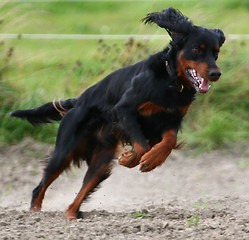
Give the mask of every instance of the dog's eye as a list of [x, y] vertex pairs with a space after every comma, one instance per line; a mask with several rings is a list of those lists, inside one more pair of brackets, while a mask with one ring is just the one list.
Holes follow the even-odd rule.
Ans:
[[198, 54], [200, 54], [202, 50], [199, 48], [194, 48], [192, 49], [193, 53]]

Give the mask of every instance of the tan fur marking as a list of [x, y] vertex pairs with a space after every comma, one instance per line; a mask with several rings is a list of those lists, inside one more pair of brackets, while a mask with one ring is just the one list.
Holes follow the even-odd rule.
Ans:
[[163, 107], [157, 105], [152, 102], [148, 101], [150, 102], [146, 102], [140, 105], [138, 109], [140, 114], [144, 116], [150, 116], [157, 113], [162, 112], [166, 112], [166, 109]]

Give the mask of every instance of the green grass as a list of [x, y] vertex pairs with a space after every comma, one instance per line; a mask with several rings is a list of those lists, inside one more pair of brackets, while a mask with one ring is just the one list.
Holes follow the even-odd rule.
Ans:
[[137, 211], [131, 214], [131, 218], [138, 219], [152, 218], [153, 217], [147, 210], [143, 210], [141, 211]]
[[[16, 33], [20, 32], [25, 33], [101, 33], [104, 31], [115, 34], [120, 33], [152, 33], [159, 32], [161, 33], [165, 30], [154, 28], [149, 28], [141, 25], [139, 21], [149, 12], [155, 11], [159, 11], [170, 6], [180, 9], [185, 15], [190, 16], [193, 21], [205, 26], [214, 27], [218, 21], [220, 27], [226, 31], [230, 31], [234, 33], [243, 33], [247, 31], [247, 24], [249, 21], [248, 8], [249, 10], [249, 4], [247, 0], [219, 0], [221, 1], [212, 0], [206, 1], [192, 0], [172, 1], [163, 2], [165, 1], [148, 1], [142, 2], [136, 1], [124, 2], [120, 1], [114, 2], [72, 2], [61, 2], [31, 3], [23, 1], [20, 3], [9, 1], [8, 5], [0, 2], [2, 25], [0, 32]], [[222, 19], [220, 15], [222, 12]]]
[[186, 223], [187, 227], [195, 227], [199, 226], [201, 218], [200, 218], [199, 214], [195, 214], [191, 216], [192, 217], [187, 218]]
[[[5, 33], [67, 33], [71, 34], [84, 33], [98, 33], [121, 34], [129, 33], [154, 34], [165, 34], [165, 40], [141, 41], [129, 42], [122, 40], [113, 41], [83, 40], [27, 40], [23, 39], [9, 40], [0, 40], [0, 102], [1, 106], [0, 115], [0, 144], [18, 142], [25, 137], [30, 136], [37, 140], [53, 143], [58, 125], [54, 124], [34, 129], [31, 125], [22, 121], [9, 118], [9, 112], [15, 109], [34, 107], [57, 98], [65, 98], [78, 96], [85, 89], [115, 69], [142, 59], [153, 53], [162, 49], [168, 44], [168, 39], [164, 30], [153, 26], [145, 26], [139, 22], [148, 12], [158, 11], [169, 6], [178, 8], [198, 24], [214, 28], [220, 27], [227, 33], [248, 33], [249, 11], [248, 1], [225, 0], [219, 1], [167, 1], [167, 5], [162, 1], [131, 2], [77, 3], [62, 2], [44, 3], [0, 3], [0, 32]], [[189, 112], [184, 123], [181, 137], [187, 141], [188, 145], [199, 149], [208, 150], [223, 147], [235, 142], [247, 141], [249, 137], [249, 87], [248, 83], [249, 67], [249, 40], [237, 41], [227, 40], [221, 51], [218, 63], [222, 69], [223, 73], [222, 77], [218, 82], [213, 84], [209, 93], [205, 95], [198, 94], [197, 98]]]

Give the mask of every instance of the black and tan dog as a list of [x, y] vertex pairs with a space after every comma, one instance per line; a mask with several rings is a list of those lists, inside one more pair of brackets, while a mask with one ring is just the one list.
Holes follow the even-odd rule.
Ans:
[[11, 116], [25, 119], [35, 125], [52, 121], [62, 120], [58, 132], [55, 149], [45, 169], [44, 174], [38, 186], [34, 189], [31, 204], [31, 211], [39, 211], [46, 191], [50, 184], [66, 169], [73, 163], [79, 165], [80, 161], [86, 161], [88, 168], [82, 187], [72, 204], [67, 209], [66, 216], [68, 220], [76, 220], [81, 204], [94, 189], [104, 180], [109, 177], [114, 156], [120, 143], [128, 143], [132, 144], [132, 150], [124, 151], [119, 158], [119, 163], [130, 168], [139, 165], [141, 172], [148, 172], [163, 164], [171, 152], [176, 147], [177, 139], [177, 134], [183, 119], [190, 105], [195, 98], [195, 94], [208, 92], [210, 83], [219, 79], [221, 72], [216, 63], [220, 48], [225, 40], [223, 32], [218, 29], [209, 29], [194, 25], [189, 19], [173, 8], [169, 8], [161, 12], [150, 13], [143, 19], [144, 23], [154, 23], [163, 28], [168, 32], [172, 40], [167, 48], [151, 56], [145, 60], [118, 70], [112, 73], [96, 84], [86, 90], [80, 97], [63, 101], [51, 102], [34, 109], [26, 110], [19, 110], [12, 112]]

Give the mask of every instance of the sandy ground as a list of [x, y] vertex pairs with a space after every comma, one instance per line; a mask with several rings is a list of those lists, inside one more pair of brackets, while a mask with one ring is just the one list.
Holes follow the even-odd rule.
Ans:
[[81, 208], [83, 218], [75, 222], [69, 222], [65, 220], [64, 211], [71, 202], [80, 188], [86, 167], [84, 166], [80, 169], [73, 169], [68, 173], [63, 174], [51, 187], [47, 192], [43, 207], [43, 211], [39, 213], [30, 213], [28, 209], [32, 190], [39, 182], [43, 167], [41, 162], [50, 146], [35, 143], [29, 139], [20, 144], [6, 148], [0, 148], [0, 239], [94, 239], [159, 239], [213, 239], [242, 239], [249, 240], [249, 153], [248, 144], [227, 150], [195, 155], [188, 149], [175, 151], [163, 166], [149, 173], [140, 173], [138, 168], [127, 169], [115, 163], [111, 177], [103, 183], [101, 188], [96, 192], [92, 196]]

